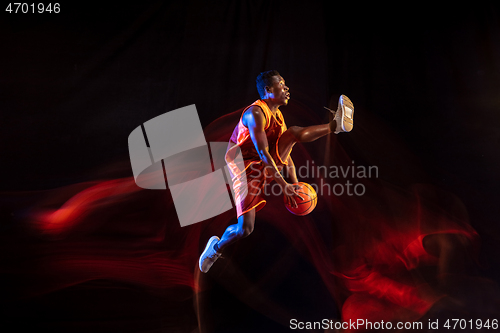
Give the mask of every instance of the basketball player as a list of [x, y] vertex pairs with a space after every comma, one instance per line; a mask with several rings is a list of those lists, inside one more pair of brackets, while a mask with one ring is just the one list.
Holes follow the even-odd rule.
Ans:
[[[332, 132], [336, 133], [352, 131], [353, 125], [353, 105], [349, 99], [343, 95], [339, 99], [338, 108], [333, 120], [327, 124], [312, 126], [303, 128], [294, 126], [287, 129], [284, 119], [279, 107], [288, 104], [290, 93], [283, 78], [275, 69], [258, 75], [256, 81], [260, 99], [249, 106], [243, 111], [241, 118], [231, 137], [226, 154], [226, 160], [232, 177], [237, 213], [237, 223], [228, 227], [220, 239], [216, 236], [211, 237], [199, 259], [199, 266], [201, 271], [206, 273], [218, 258], [226, 247], [247, 236], [253, 231], [254, 227], [256, 212], [263, 208], [266, 202], [263, 193], [264, 186], [273, 180], [277, 182], [285, 195], [285, 199], [292, 207], [297, 207], [296, 197], [302, 198], [297, 192], [300, 188], [296, 174], [295, 167], [290, 153], [296, 142], [311, 142]], [[244, 166], [239, 166], [234, 162], [235, 156], [238, 151], [237, 146], [241, 152], [244, 162]], [[292, 183], [286, 182], [280, 172], [285, 166]]]

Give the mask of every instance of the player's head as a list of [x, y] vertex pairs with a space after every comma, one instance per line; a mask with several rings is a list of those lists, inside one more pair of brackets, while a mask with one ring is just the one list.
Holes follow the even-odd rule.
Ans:
[[266, 99], [270, 98], [276, 101], [280, 104], [283, 105], [288, 103], [289, 97], [288, 88], [285, 84], [284, 80], [281, 76], [278, 71], [274, 70], [263, 72], [258, 75], [256, 81], [256, 85], [261, 99]]
[[275, 79], [274, 76], [276, 76], [281, 77], [281, 76], [277, 70], [270, 70], [261, 73], [257, 76], [256, 80], [256, 84], [258, 92], [261, 98], [265, 98], [266, 96], [266, 87], [271, 87], [273, 84]]

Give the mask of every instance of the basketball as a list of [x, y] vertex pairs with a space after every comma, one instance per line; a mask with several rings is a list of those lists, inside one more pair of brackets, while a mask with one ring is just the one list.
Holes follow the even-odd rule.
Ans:
[[303, 200], [297, 197], [296, 196], [296, 201], [298, 206], [299, 207], [295, 208], [286, 203], [286, 196], [284, 197], [285, 207], [292, 213], [299, 216], [303, 216], [308, 214], [313, 211], [316, 206], [317, 202], [317, 194], [313, 187], [308, 184], [303, 182], [299, 182], [298, 185], [300, 185], [301, 189], [297, 191], [304, 199]]

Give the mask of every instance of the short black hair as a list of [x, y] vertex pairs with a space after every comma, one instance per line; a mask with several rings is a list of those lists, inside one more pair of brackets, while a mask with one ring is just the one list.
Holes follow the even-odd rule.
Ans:
[[281, 76], [277, 70], [270, 70], [261, 73], [257, 76], [256, 80], [256, 84], [258, 92], [260, 96], [260, 98], [264, 98], [266, 94], [266, 90], [265, 87], [268, 86], [272, 86], [273, 82], [272, 81], [272, 77], [275, 76]]

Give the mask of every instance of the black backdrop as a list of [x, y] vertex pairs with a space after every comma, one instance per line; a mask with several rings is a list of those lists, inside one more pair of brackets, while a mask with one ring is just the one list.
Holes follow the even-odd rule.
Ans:
[[[386, 7], [337, 4], [329, 1], [209, 1], [158, 1], [133, 4], [61, 4], [61, 13], [27, 14], [2, 12], [0, 18], [1, 63], [0, 68], [0, 92], [2, 164], [2, 219], [4, 236], [9, 237], [22, 204], [13, 199], [26, 191], [47, 190], [104, 177], [129, 177], [127, 136], [138, 125], [160, 114], [190, 104], [196, 104], [204, 128], [218, 118], [245, 106], [258, 98], [253, 81], [260, 71], [275, 68], [285, 77], [294, 101], [312, 110], [317, 119], [326, 119], [324, 105], [330, 105], [341, 93], [348, 95], [356, 106], [356, 127], [352, 133], [339, 137], [339, 142], [353, 159], [380, 166], [382, 178], [402, 186], [420, 182], [430, 182], [457, 195], [465, 203], [472, 225], [482, 237], [482, 259], [487, 263], [484, 275], [500, 281], [498, 209], [500, 123], [498, 89], [500, 82], [500, 26], [498, 5], [440, 8], [412, 5]], [[38, 317], [20, 305], [8, 314], [9, 322], [26, 321]], [[288, 124], [306, 125], [317, 120], [294, 117]], [[384, 138], [385, 130], [398, 139], [397, 143]], [[381, 135], [379, 141], [365, 133]], [[405, 152], [393, 151], [396, 144]], [[9, 249], [5, 249], [7, 263]]]

